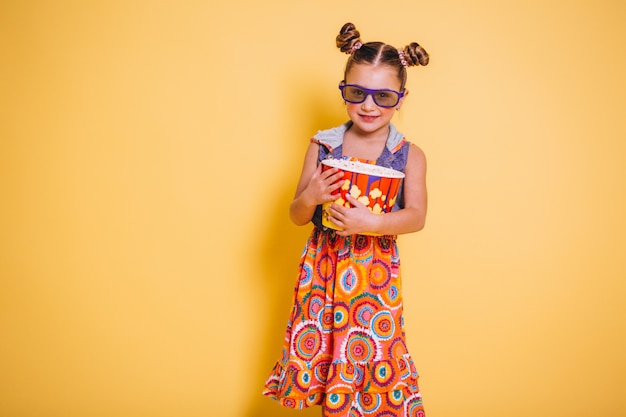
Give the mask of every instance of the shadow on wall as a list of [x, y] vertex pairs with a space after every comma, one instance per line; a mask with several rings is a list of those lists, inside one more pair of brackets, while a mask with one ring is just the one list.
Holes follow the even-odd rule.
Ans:
[[[297, 281], [299, 259], [312, 228], [311, 224], [300, 227], [294, 226], [289, 219], [288, 208], [294, 194], [293, 181], [285, 181], [273, 200], [272, 217], [266, 220], [267, 229], [255, 243], [258, 248], [259, 259], [255, 260], [259, 267], [259, 276], [253, 278], [262, 280], [264, 290], [258, 296], [263, 298], [267, 307], [263, 314], [265, 328], [260, 332], [261, 338], [251, 351], [255, 356], [256, 367], [250, 370], [249, 406], [244, 417], [270, 416], [275, 417], [308, 417], [321, 415], [321, 407], [316, 407], [296, 411], [282, 407], [275, 401], [262, 395], [264, 383], [280, 356], [287, 323], [293, 301], [294, 287]], [[306, 111], [306, 106], [302, 106], [301, 97], [310, 97], [308, 113], [302, 119], [309, 122], [296, 132], [304, 143], [295, 143], [297, 149], [302, 149], [299, 161], [303, 160], [305, 150], [308, 145], [308, 138], [319, 130], [342, 124], [346, 119], [345, 114], [329, 114], [329, 102], [332, 98], [322, 96], [313, 88], [320, 83], [312, 83], [310, 76], [304, 83], [302, 78], [293, 83], [293, 91], [301, 90], [303, 85], [309, 86], [305, 94], [295, 94], [291, 102], [297, 102], [297, 106], [291, 106]], [[281, 178], [289, 178], [300, 174], [301, 162], [294, 165], [297, 171], [287, 173]], [[290, 146], [294, 139], [286, 132], [283, 143], [277, 145]]]

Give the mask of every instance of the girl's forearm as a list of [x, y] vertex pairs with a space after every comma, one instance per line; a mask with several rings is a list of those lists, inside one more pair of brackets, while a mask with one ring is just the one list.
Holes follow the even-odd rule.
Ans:
[[302, 193], [292, 201], [289, 210], [290, 219], [291, 219], [293, 223], [299, 226], [305, 225], [310, 222], [314, 214], [317, 205], [311, 203], [307, 201], [306, 197]]
[[387, 235], [397, 235], [416, 232], [422, 230], [425, 224], [425, 210], [415, 207], [409, 207], [394, 212], [377, 215], [375, 215], [372, 229], [372, 232]]

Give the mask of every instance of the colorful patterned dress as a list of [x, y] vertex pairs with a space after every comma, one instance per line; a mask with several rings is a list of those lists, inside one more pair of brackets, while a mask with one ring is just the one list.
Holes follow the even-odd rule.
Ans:
[[[395, 236], [354, 235], [343, 237], [321, 226], [319, 208], [313, 220], [315, 226], [308, 240], [300, 262], [292, 312], [288, 323], [281, 357], [266, 382], [264, 394], [279, 401], [285, 407], [300, 409], [314, 405], [322, 405], [324, 416], [333, 417], [423, 417], [424, 413], [418, 385], [418, 374], [406, 345], [402, 310], [400, 262]], [[409, 142], [392, 126], [385, 150], [375, 163], [403, 171], [408, 153]], [[337, 128], [320, 132], [312, 140], [320, 144], [320, 161], [328, 156], [341, 157], [341, 142], [348, 123]]]

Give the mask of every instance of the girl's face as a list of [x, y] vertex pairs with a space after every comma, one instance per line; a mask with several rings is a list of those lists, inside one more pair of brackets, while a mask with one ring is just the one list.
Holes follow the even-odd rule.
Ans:
[[[346, 103], [348, 116], [353, 123], [352, 129], [355, 129], [358, 134], [366, 136], [371, 136], [386, 130], [392, 118], [395, 111], [403, 102], [409, 91], [405, 91], [405, 96], [401, 98], [396, 106], [391, 108], [380, 107], [374, 101], [372, 96], [368, 95], [363, 103]], [[345, 84], [356, 85], [367, 89], [378, 90], [391, 90], [400, 91], [401, 83], [394, 68], [386, 65], [354, 64], [350, 69], [346, 76]]]

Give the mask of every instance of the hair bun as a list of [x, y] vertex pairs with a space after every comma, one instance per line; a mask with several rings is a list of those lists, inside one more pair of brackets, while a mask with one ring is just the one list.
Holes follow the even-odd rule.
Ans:
[[421, 65], [424, 66], [429, 63], [429, 55], [426, 50], [417, 43], [413, 42], [406, 46], [405, 46], [403, 50], [407, 66], [417, 66]]
[[336, 45], [340, 50], [342, 52], [347, 53], [351, 53], [353, 49], [357, 44], [361, 42], [360, 38], [360, 34], [353, 23], [347, 23], [342, 26], [339, 34], [336, 38]]

